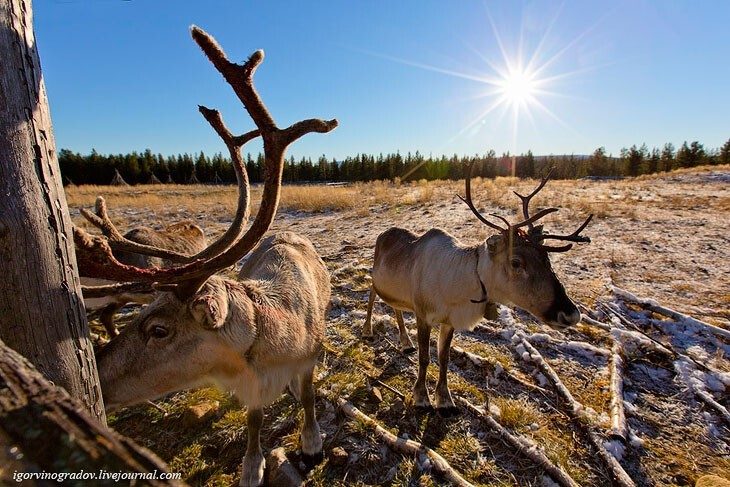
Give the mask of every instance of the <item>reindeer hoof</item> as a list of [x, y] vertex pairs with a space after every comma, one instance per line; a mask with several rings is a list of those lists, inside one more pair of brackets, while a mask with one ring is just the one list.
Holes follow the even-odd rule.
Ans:
[[374, 341], [374, 336], [372, 335], [362, 335], [361, 337], [364, 342], [371, 343]]
[[301, 459], [305, 466], [308, 471], [323, 461], [324, 457], [323, 451], [321, 451], [311, 455], [303, 453], [301, 455]]
[[458, 407], [454, 406], [449, 406], [445, 407], [441, 407], [437, 408], [438, 415], [442, 418], [451, 418], [460, 415], [460, 411]]
[[414, 353], [415, 351], [416, 353], [416, 348], [413, 346], [410, 346], [406, 347], [401, 351], [405, 354], [409, 355]]

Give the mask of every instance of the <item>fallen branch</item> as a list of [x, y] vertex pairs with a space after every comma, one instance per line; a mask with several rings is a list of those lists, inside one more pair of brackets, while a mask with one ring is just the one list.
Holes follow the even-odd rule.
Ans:
[[612, 438], [621, 440], [625, 445], [628, 435], [628, 430], [624, 408], [623, 389], [623, 349], [621, 341], [612, 337], [611, 359], [609, 363], [610, 379], [610, 388], [611, 396], [610, 407], [611, 427], [609, 435]]
[[623, 487], [635, 487], [635, 484], [614, 456], [606, 450], [601, 437], [591, 428], [591, 421], [581, 403], [576, 400], [562, 382], [557, 374], [541, 355], [524, 337], [521, 333], [517, 331], [516, 335], [534, 363], [539, 367], [541, 371], [552, 384], [568, 408], [568, 413], [583, 430], [610, 473], [614, 482]]
[[611, 330], [611, 326], [598, 321], [590, 317], [585, 314], [581, 314], [581, 322], [587, 324], [588, 324], [601, 329], [605, 331], [609, 331]]
[[636, 295], [615, 286], [611, 286], [610, 289], [614, 295], [624, 300], [640, 306], [653, 312], [659, 313], [676, 321], [680, 321], [698, 327], [703, 328], [727, 340], [730, 340], [730, 330], [725, 329], [705, 322], [663, 306], [651, 299], [637, 297]]
[[429, 460], [435, 471], [441, 475], [453, 485], [459, 487], [475, 487], [466, 480], [440, 455], [431, 449], [417, 442], [399, 437], [388, 431], [378, 424], [378, 422], [363, 413], [348, 401], [342, 398], [337, 398], [337, 403], [340, 408], [348, 417], [362, 422], [371, 427], [376, 435], [385, 442], [388, 447], [401, 454], [414, 456], [420, 454], [426, 456]]
[[544, 451], [527, 438], [515, 435], [510, 432], [505, 428], [488, 413], [480, 409], [465, 399], [458, 396], [457, 402], [478, 417], [488, 425], [500, 439], [511, 446], [527, 458], [532, 461], [545, 471], [550, 477], [560, 485], [564, 487], [576, 487], [579, 485], [571, 478], [569, 474], [551, 461], [543, 452]]
[[461, 357], [467, 360], [479, 368], [486, 368], [490, 366], [494, 367], [498, 375], [501, 373], [513, 381], [528, 389], [544, 393], [548, 393], [546, 390], [536, 385], [526, 381], [513, 374], [499, 364], [500, 369], [495, 368], [497, 364], [493, 364], [488, 358], [481, 356], [465, 350], [457, 346], [451, 346], [451, 352], [452, 356]]

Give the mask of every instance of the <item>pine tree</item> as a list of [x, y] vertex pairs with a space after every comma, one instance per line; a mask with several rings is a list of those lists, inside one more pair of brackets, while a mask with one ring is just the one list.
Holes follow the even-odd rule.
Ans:
[[725, 143], [720, 149], [717, 159], [719, 164], [730, 164], [730, 138]]
[[674, 163], [674, 147], [672, 143], [666, 143], [663, 148], [661, 154], [660, 158], [661, 162], [661, 169], [666, 172], [671, 171], [673, 167]]

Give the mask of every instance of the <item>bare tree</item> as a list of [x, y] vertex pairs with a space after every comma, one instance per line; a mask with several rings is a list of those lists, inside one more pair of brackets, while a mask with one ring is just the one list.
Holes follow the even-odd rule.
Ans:
[[64, 388], [85, 407], [92, 417], [104, 423], [105, 416], [94, 356], [82, 302], [73, 244], [72, 227], [64, 194], [53, 135], [50, 114], [32, 24], [31, 0], [8, 0], [0, 3], [0, 155], [0, 259], [2, 263], [2, 278], [0, 282], [0, 338], [32, 362], [45, 377]]

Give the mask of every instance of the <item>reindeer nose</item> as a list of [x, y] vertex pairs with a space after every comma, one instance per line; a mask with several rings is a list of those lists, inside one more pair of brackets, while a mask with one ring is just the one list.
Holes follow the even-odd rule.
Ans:
[[567, 327], [576, 325], [581, 319], [581, 312], [576, 308], [571, 311], [572, 312], [566, 313], [560, 310], [557, 315], [558, 322], [563, 326]]

